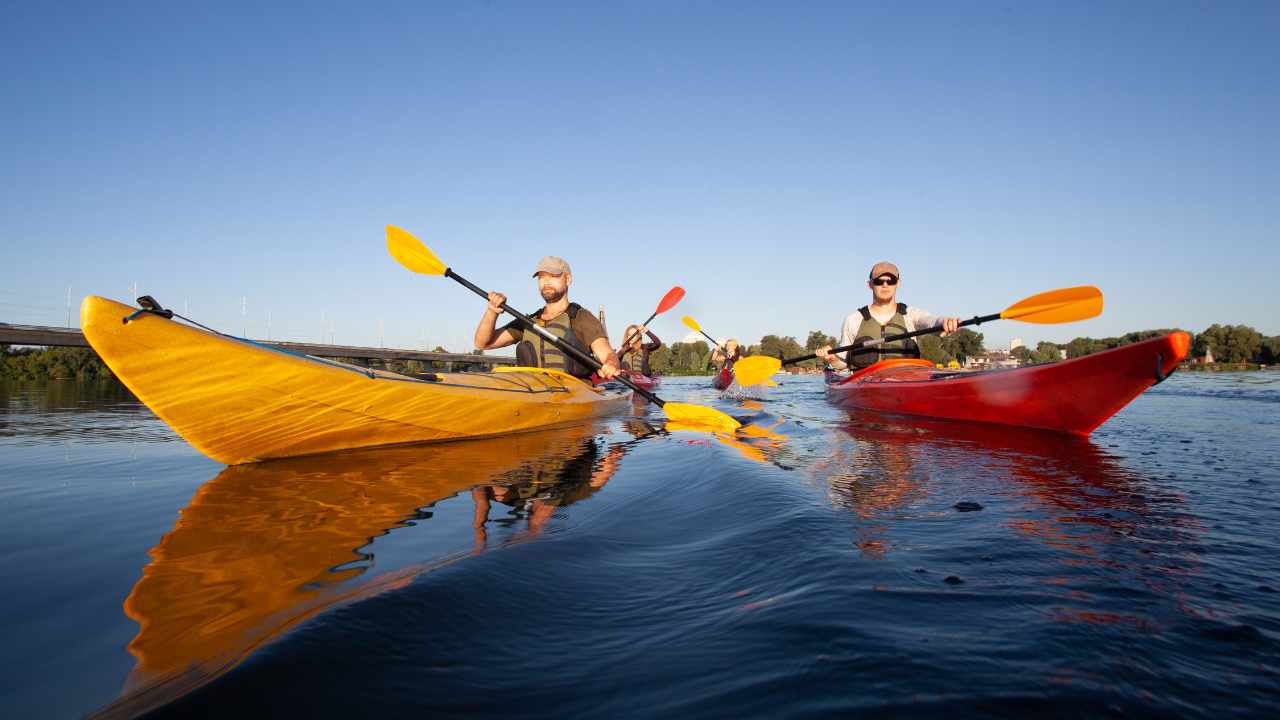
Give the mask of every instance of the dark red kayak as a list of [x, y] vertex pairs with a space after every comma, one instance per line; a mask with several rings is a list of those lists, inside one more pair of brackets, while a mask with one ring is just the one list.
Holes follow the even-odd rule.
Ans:
[[628, 371], [627, 376], [635, 385], [645, 390], [652, 390], [660, 384], [660, 377], [656, 376], [647, 376], [638, 372]]
[[734, 378], [731, 369], [726, 366], [719, 371], [713, 378], [712, 384], [715, 389], [719, 390], [723, 390], [729, 387], [732, 383]]
[[1181, 332], [1070, 360], [1013, 369], [976, 372], [939, 371], [929, 361], [912, 359], [886, 360], [844, 377], [828, 372], [827, 396], [832, 402], [849, 411], [871, 410], [896, 414], [1036, 428], [1086, 436], [1148, 388], [1165, 379], [1188, 355], [1190, 335]]

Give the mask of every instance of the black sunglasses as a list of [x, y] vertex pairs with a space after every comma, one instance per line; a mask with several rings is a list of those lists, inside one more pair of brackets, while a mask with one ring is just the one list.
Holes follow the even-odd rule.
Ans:
[[891, 277], [882, 277], [872, 280], [872, 284], [876, 286], [896, 286], [898, 282], [898, 278]]

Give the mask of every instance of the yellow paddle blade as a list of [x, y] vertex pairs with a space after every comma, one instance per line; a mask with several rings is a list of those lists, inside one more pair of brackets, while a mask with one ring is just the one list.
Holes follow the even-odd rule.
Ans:
[[682, 316], [682, 323], [687, 327], [696, 332], [701, 332], [700, 325], [690, 316]]
[[390, 255], [402, 265], [413, 272], [430, 275], [443, 275], [447, 269], [446, 265], [442, 262], [420, 241], [410, 233], [400, 228], [388, 225], [386, 229], [387, 237], [387, 248]]
[[1098, 316], [1103, 311], [1103, 295], [1098, 288], [1091, 286], [1080, 286], [1045, 292], [1026, 298], [1004, 310], [1001, 314], [1001, 318], [1041, 324], [1053, 324], [1080, 321]]
[[740, 386], [748, 386], [760, 384], [766, 380], [781, 368], [781, 360], [775, 357], [754, 355], [744, 358], [736, 362], [733, 367], [734, 376]]
[[685, 425], [695, 425], [711, 431], [732, 432], [741, 427], [741, 423], [724, 413], [713, 408], [691, 404], [675, 402], [666, 402], [663, 406], [663, 410], [669, 419]]
[[764, 383], [767, 387], [775, 387], [779, 384], [777, 382], [771, 379], [766, 379]]

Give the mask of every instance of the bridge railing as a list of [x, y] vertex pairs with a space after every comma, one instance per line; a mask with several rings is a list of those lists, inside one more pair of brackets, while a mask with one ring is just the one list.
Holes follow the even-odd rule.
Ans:
[[[516, 365], [516, 359], [510, 356], [431, 352], [406, 349], [376, 348], [343, 345], [255, 341], [263, 344], [298, 353], [328, 358], [347, 358], [363, 361], [367, 364], [414, 360], [425, 363], [443, 363], [445, 372], [471, 365], [482, 365], [490, 368], [496, 365]], [[0, 344], [54, 347], [90, 347], [82, 332], [76, 329], [44, 326], [19, 325], [0, 323]]]

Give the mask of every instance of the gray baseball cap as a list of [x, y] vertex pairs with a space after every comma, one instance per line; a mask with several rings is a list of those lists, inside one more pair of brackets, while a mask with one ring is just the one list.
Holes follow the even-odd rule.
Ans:
[[545, 256], [540, 261], [532, 276], [534, 277], [543, 272], [556, 275], [571, 273], [570, 265], [562, 258], [555, 256]]
[[882, 261], [875, 264], [872, 268], [869, 275], [869, 280], [874, 280], [880, 276], [886, 274], [892, 275], [896, 281], [900, 276], [897, 266], [892, 263], [886, 261]]

